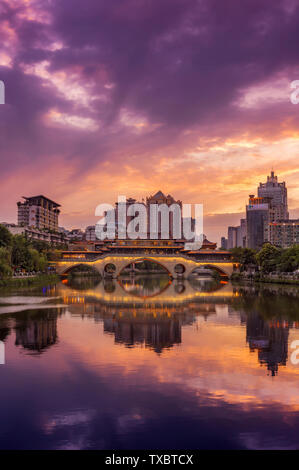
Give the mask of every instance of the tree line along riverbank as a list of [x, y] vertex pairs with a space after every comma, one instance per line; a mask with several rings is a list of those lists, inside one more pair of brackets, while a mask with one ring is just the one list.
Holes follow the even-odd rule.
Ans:
[[[17, 285], [29, 285], [42, 279], [45, 279], [45, 275], [53, 275], [48, 270], [48, 265], [55, 255], [56, 250], [53, 250], [53, 247], [44, 241], [28, 240], [24, 235], [12, 235], [5, 226], [0, 224], [0, 285], [6, 285], [15, 283]], [[66, 247], [62, 245], [59, 249], [65, 249]]]
[[266, 242], [259, 251], [246, 248], [235, 248], [231, 250], [234, 261], [239, 263], [241, 272], [232, 274], [232, 280], [237, 281], [245, 281], [271, 283], [292, 284], [299, 285], [299, 244], [286, 249], [279, 248]]
[[299, 285], [299, 278], [294, 276], [284, 275], [263, 275], [259, 273], [252, 275], [247, 275], [243, 273], [234, 273], [231, 278], [231, 280], [239, 283], [242, 282], [249, 283], [247, 282], [260, 283], [285, 284], [292, 285]]
[[50, 284], [54, 284], [60, 280], [59, 276], [55, 274], [37, 274], [39, 275], [23, 277], [18, 277], [0, 278], [0, 287], [7, 287], [20, 288], [18, 287], [44, 286]]
[[[8, 231], [6, 227], [0, 224], [0, 280], [2, 285], [12, 284], [21, 285], [31, 285], [36, 277], [36, 283], [40, 279], [45, 279], [45, 274], [49, 274], [48, 269], [49, 261], [54, 260], [59, 249], [67, 249], [64, 245], [54, 248], [44, 241], [27, 240], [23, 235], [13, 235]], [[267, 243], [259, 250], [254, 250], [247, 248], [235, 248], [231, 250], [234, 262], [238, 263], [240, 267], [240, 273], [234, 273], [231, 280], [251, 280], [257, 282], [264, 282], [294, 284], [297, 285], [299, 278], [299, 244], [286, 249], [282, 249]], [[25, 276], [20, 279], [18, 274], [28, 274], [29, 272], [35, 276]], [[141, 267], [148, 271], [149, 267], [145, 265]], [[82, 267], [78, 270], [82, 272]]]

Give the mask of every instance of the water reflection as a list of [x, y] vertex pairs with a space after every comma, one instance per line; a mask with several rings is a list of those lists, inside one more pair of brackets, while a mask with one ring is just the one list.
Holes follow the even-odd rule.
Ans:
[[256, 312], [252, 312], [247, 316], [246, 323], [246, 339], [252, 352], [257, 351], [258, 353], [258, 359], [261, 364], [266, 364], [268, 370], [273, 377], [278, 373], [278, 366], [285, 366], [287, 361], [288, 351], [289, 323], [285, 321], [283, 322], [276, 321], [272, 322], [267, 321]]
[[13, 330], [15, 334], [15, 346], [20, 346], [29, 352], [37, 355], [41, 354], [49, 348], [57, 343], [58, 337], [57, 318], [63, 313], [64, 309], [60, 308], [36, 310], [27, 310], [25, 306], [25, 311], [14, 314], [4, 315], [0, 315], [0, 340], [5, 341], [12, 332]]
[[52, 310], [47, 310], [42, 312], [30, 311], [25, 314], [19, 315], [16, 319], [15, 328], [16, 337], [15, 342], [16, 346], [22, 346], [23, 348], [40, 354], [58, 341], [57, 326], [57, 318], [58, 314]]
[[[39, 354], [56, 343], [58, 338], [57, 325], [57, 318], [67, 310], [73, 316], [92, 317], [95, 323], [102, 323], [104, 334], [112, 335], [117, 343], [129, 348], [141, 346], [151, 349], [160, 355], [165, 350], [182, 343], [182, 327], [196, 323], [199, 317], [206, 321], [212, 316], [217, 317], [217, 307], [226, 305], [228, 314], [225, 323], [230, 324], [229, 319], [237, 316], [241, 325], [246, 326], [246, 342], [251, 353], [256, 353], [260, 364], [266, 366], [269, 373], [273, 376], [277, 375], [279, 366], [286, 366], [288, 355], [289, 328], [299, 328], [299, 322], [293, 318], [295, 310], [298, 316], [297, 297], [285, 296], [284, 302], [288, 304], [288, 309], [277, 310], [277, 299], [266, 290], [261, 291], [249, 289], [237, 290], [227, 283], [220, 283], [208, 278], [193, 279], [189, 281], [176, 280], [171, 282], [167, 276], [142, 276], [124, 277], [117, 281], [109, 279], [102, 282], [77, 278], [66, 281], [52, 289], [45, 291], [55, 299], [62, 297], [64, 307], [57, 308], [53, 303], [54, 310], [48, 308], [41, 309], [42, 298], [37, 297], [29, 298], [29, 302], [37, 303], [39, 309], [31, 310], [29, 305], [15, 305], [16, 314], [9, 317], [3, 314], [0, 318], [0, 340], [4, 341], [10, 333], [11, 318], [14, 318], [15, 345]], [[20, 297], [9, 297], [3, 301], [10, 305], [7, 309], [11, 310], [12, 299], [21, 301], [27, 299]], [[23, 308], [24, 312], [17, 312]]]
[[139, 297], [146, 298], [160, 294], [171, 285], [171, 281], [168, 275], [160, 275], [156, 276], [154, 275], [148, 276], [144, 275], [134, 276], [124, 276], [120, 277], [118, 282], [124, 290], [126, 292], [133, 296], [137, 296]]
[[[92, 291], [87, 291], [85, 296], [78, 295], [72, 280], [62, 289], [64, 302], [69, 305], [68, 310], [72, 315], [91, 315], [96, 322], [103, 321], [104, 334], [113, 335], [116, 343], [122, 344], [127, 347], [142, 346], [151, 349], [160, 354], [164, 349], [168, 349], [182, 342], [182, 326], [190, 325], [196, 321], [196, 315], [207, 319], [209, 315], [216, 314], [215, 305], [205, 302], [200, 304], [184, 300], [192, 299], [196, 291], [206, 295], [210, 292], [222, 291], [225, 286], [208, 278], [196, 282], [188, 283], [181, 280], [170, 281], [168, 275], [140, 276], [123, 276], [117, 281], [110, 279], [104, 280], [102, 284]], [[108, 300], [106, 294], [114, 294]], [[232, 289], [229, 294], [233, 295]], [[180, 296], [185, 293], [184, 297]]]
[[[299, 302], [297, 289], [276, 287], [238, 287], [204, 278], [170, 282], [166, 276], [125, 276], [118, 281], [110, 279], [95, 283], [86, 279], [70, 279], [42, 291], [1, 296], [0, 340], [5, 342], [7, 350], [7, 364], [0, 367], [0, 412], [4, 417], [0, 424], [0, 448], [10, 448], [19, 443], [20, 448], [161, 448], [165, 447], [230, 448], [284, 448], [297, 446], [296, 428], [299, 424], [299, 370], [289, 361], [291, 340], [299, 339]], [[6, 431], [5, 415], [15, 423], [14, 432]], [[22, 404], [26, 395], [26, 409]]]

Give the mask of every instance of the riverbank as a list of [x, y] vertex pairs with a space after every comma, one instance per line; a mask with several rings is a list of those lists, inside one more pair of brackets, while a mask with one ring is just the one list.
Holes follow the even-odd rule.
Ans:
[[240, 282], [251, 283], [266, 283], [277, 284], [294, 285], [298, 285], [299, 287], [299, 279], [287, 276], [273, 276], [260, 274], [256, 274], [250, 277], [246, 276], [241, 273], [234, 273], [231, 278], [231, 281], [234, 282], [234, 281], [240, 283]]
[[24, 287], [44, 285], [53, 284], [60, 281], [60, 277], [55, 274], [40, 274], [40, 275], [29, 277], [21, 277], [19, 278], [13, 277], [2, 279], [0, 279], [0, 287]]

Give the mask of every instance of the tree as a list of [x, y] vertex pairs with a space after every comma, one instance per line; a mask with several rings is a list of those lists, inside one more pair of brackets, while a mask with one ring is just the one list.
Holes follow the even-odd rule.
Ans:
[[37, 251], [41, 253], [41, 252], [46, 253], [50, 251], [51, 249], [51, 245], [45, 241], [41, 240], [31, 240], [31, 244], [33, 248], [37, 250]]
[[3, 277], [7, 277], [11, 275], [12, 274], [12, 270], [10, 265], [11, 263], [11, 254], [10, 247], [8, 248], [0, 247], [0, 276]]
[[8, 264], [9, 265], [11, 261], [11, 249], [10, 247], [4, 248], [6, 247], [0, 247], [0, 261]]
[[0, 247], [8, 247], [12, 245], [12, 241], [13, 237], [11, 233], [9, 231], [5, 226], [0, 224]]
[[37, 271], [41, 271], [44, 272], [48, 265], [48, 261], [45, 255], [40, 255], [39, 259], [39, 263]]
[[30, 248], [29, 249], [29, 264], [30, 262], [29, 270], [40, 271], [44, 271], [47, 265], [47, 260], [45, 256], [45, 255], [39, 253], [36, 249]]
[[13, 237], [12, 254], [11, 261], [13, 266], [27, 270], [31, 269], [30, 268], [31, 261], [30, 260], [30, 255], [29, 250], [30, 242], [22, 235], [16, 235]]
[[0, 261], [1, 267], [0, 272], [1, 276], [6, 276], [12, 274], [12, 267], [17, 268], [21, 268], [27, 271], [44, 271], [47, 266], [48, 262], [47, 256], [50, 255], [50, 247], [47, 243], [38, 241], [34, 242], [27, 239], [22, 235], [18, 235], [12, 236], [8, 230], [2, 225], [0, 225]]
[[278, 267], [280, 272], [292, 272], [299, 268], [299, 245], [294, 245], [294, 246], [284, 250], [282, 252], [279, 265]]
[[240, 271], [242, 271], [246, 270], [249, 265], [256, 265], [256, 257], [255, 259], [256, 251], [254, 250], [249, 248], [245, 248], [238, 247], [231, 249], [231, 252], [233, 256], [233, 261], [240, 263]]
[[4, 277], [8, 277], [11, 276], [12, 272], [12, 270], [10, 266], [6, 263], [5, 263], [0, 260], [0, 278]]
[[281, 259], [282, 250], [267, 242], [257, 254], [256, 257], [257, 262], [260, 267], [262, 272], [269, 273], [278, 270]]

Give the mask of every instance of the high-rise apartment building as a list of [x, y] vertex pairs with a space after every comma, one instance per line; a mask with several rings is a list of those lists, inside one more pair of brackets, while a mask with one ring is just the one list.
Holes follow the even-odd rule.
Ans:
[[[176, 204], [182, 212], [182, 201], [176, 200], [169, 194], [167, 196], [163, 194], [163, 192], [159, 191], [152, 196], [146, 197], [146, 204], [149, 224], [148, 222], [148, 234], [150, 234], [152, 228], [150, 225], [150, 209], [151, 205], [159, 205], [157, 206], [163, 205], [168, 207], [169, 209], [172, 204]], [[169, 223], [169, 238], [171, 239], [176, 238], [174, 231], [174, 223], [173, 225], [174, 218], [174, 214], [170, 209], [168, 214], [163, 214], [163, 223]], [[158, 235], [157, 235], [159, 239], [163, 238], [164, 234], [163, 233], [162, 214], [163, 213], [159, 212], [158, 217], [158, 225], [157, 229]], [[182, 218], [181, 220], [181, 238], [182, 236]], [[190, 226], [191, 230], [192, 230], [192, 225]]]
[[228, 239], [227, 245], [228, 249], [231, 249], [237, 247], [238, 231], [238, 227], [233, 226], [229, 226], [228, 229]]
[[283, 248], [287, 248], [299, 243], [299, 219], [295, 220], [288, 219], [286, 220], [270, 222], [269, 225], [269, 241], [274, 245]]
[[246, 225], [247, 227], [246, 219], [241, 219], [240, 221], [240, 225], [238, 226], [232, 226], [228, 227], [228, 231], [227, 248], [230, 249], [237, 247], [242, 247], [242, 248], [246, 247]]
[[268, 232], [269, 228], [269, 223], [271, 219], [272, 209], [271, 203], [272, 199], [265, 197], [254, 197], [254, 195], [249, 195], [249, 203], [246, 207], [246, 214], [247, 234], [246, 238], [247, 248], [258, 249], [262, 247], [263, 243], [269, 240], [269, 236]]
[[258, 189], [258, 196], [264, 198], [271, 198], [272, 211], [270, 215], [270, 221], [285, 220], [289, 219], [288, 207], [287, 194], [287, 190], [285, 182], [278, 182], [278, 177], [274, 175], [274, 171], [271, 171], [271, 175], [267, 177], [267, 183], [260, 183]]
[[[172, 204], [176, 204], [182, 209], [182, 201], [177, 201], [170, 195], [165, 196], [161, 191], [159, 191], [153, 195], [146, 198], [146, 202], [139, 202], [132, 198], [128, 198], [123, 202], [116, 202], [115, 206], [116, 212], [115, 211], [116, 233], [120, 239], [120, 233], [130, 238], [128, 234], [128, 227], [130, 222], [135, 219], [136, 215], [134, 211], [130, 212], [130, 206], [137, 204], [141, 204], [145, 207], [147, 219], [145, 230], [145, 237], [151, 238], [151, 233], [153, 232], [157, 233], [157, 238], [159, 239], [163, 238], [164, 233], [163, 232], [164, 224], [169, 223], [169, 238], [171, 239], [176, 238], [174, 231], [173, 223], [174, 215], [170, 207]], [[151, 219], [150, 217], [152, 205], [160, 206], [165, 205], [166, 212], [159, 211], [158, 216], [157, 227], [151, 227]], [[194, 230], [194, 221], [191, 221], [191, 230]], [[118, 210], [123, 211], [123, 215], [119, 217]], [[163, 225], [162, 222], [162, 216], [163, 218]]]
[[221, 249], [223, 250], [227, 250], [228, 248], [228, 239], [224, 237], [221, 237]]
[[22, 197], [26, 201], [17, 203], [18, 209], [18, 225], [33, 227], [37, 228], [41, 230], [46, 229], [53, 231], [58, 232], [58, 217], [60, 212], [59, 207], [61, 206], [57, 203], [41, 195], [37, 196], [31, 197]]
[[245, 248], [246, 246], [247, 228], [247, 223], [246, 218], [242, 218], [241, 220], [240, 218], [240, 226], [238, 230], [238, 237], [237, 242], [239, 247]]

